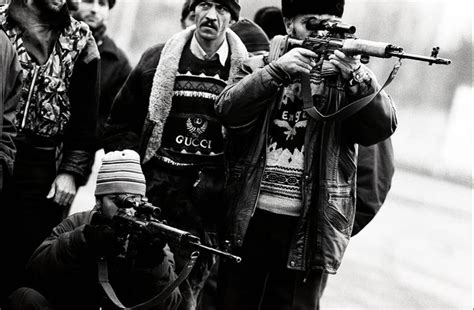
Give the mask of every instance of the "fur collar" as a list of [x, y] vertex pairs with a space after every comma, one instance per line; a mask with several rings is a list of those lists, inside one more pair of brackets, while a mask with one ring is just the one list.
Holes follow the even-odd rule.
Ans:
[[[163, 130], [171, 108], [174, 85], [178, 69], [180, 58], [185, 45], [194, 36], [195, 26], [186, 29], [172, 36], [166, 43], [162, 50], [160, 59], [155, 72], [149, 100], [149, 108], [146, 123], [153, 125], [152, 133], [148, 141], [143, 141], [147, 144], [143, 162], [149, 161], [160, 147]], [[230, 49], [230, 70], [227, 84], [233, 82], [243, 62], [249, 57], [245, 46], [237, 35], [231, 30], [227, 28], [226, 36]]]

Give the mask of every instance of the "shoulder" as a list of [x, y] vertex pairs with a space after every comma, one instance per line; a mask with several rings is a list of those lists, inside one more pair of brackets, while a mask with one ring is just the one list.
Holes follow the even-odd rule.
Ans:
[[60, 38], [60, 42], [64, 50], [70, 50], [78, 52], [82, 54], [82, 58], [85, 63], [89, 63], [93, 60], [100, 59], [99, 52], [97, 45], [90, 29], [88, 25], [81, 21], [76, 20], [71, 17], [71, 22], [69, 26], [65, 28]]
[[145, 71], [145, 70], [149, 70], [151, 69], [155, 70], [158, 64], [164, 45], [165, 44], [161, 43], [153, 46], [149, 48], [143, 53], [139, 62], [137, 66], [138, 67]]
[[75, 213], [69, 216], [65, 219], [57, 226], [52, 230], [55, 235], [59, 235], [63, 233], [71, 231], [80, 226], [85, 224], [89, 224], [91, 220], [92, 216], [95, 212], [96, 211], [85, 211], [81, 212]]
[[165, 44], [164, 43], [160, 43], [148, 48], [142, 55], [142, 58], [145, 60], [159, 58]]
[[126, 54], [121, 48], [117, 46], [113, 39], [107, 36], [105, 36], [103, 40], [103, 44], [99, 46], [99, 51], [102, 59], [105, 56], [109, 56], [109, 57], [117, 59], [120, 63], [129, 63], [128, 58]]

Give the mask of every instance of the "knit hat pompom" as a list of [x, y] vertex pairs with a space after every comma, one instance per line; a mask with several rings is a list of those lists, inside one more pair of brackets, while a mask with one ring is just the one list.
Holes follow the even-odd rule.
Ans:
[[248, 52], [253, 53], [259, 51], [268, 51], [270, 43], [268, 37], [265, 33], [262, 28], [252, 21], [248, 19], [241, 19], [230, 27], [240, 38], [246, 47]]
[[145, 196], [146, 186], [145, 178], [140, 165], [140, 158], [137, 152], [130, 150], [125, 150], [121, 151], [115, 151], [107, 153], [103, 158], [101, 166], [98, 173], [95, 194], [96, 196], [112, 194], [120, 194], [124, 193], [129, 194], [135, 194]]
[[325, 14], [334, 15], [338, 17], [342, 17], [344, 10], [345, 0], [310, 0], [312, 1], [304, 0], [282, 0], [282, 15], [287, 18], [291, 18], [297, 15], [304, 14], [316, 14], [321, 15]]
[[[233, 20], [238, 21], [239, 19], [240, 9], [239, 0], [214, 0], [214, 2], [221, 4], [228, 8], [232, 17]], [[190, 11], [194, 11], [196, 6], [200, 3], [204, 1], [205, 0], [192, 0], [190, 1], [190, 5], [189, 7]]]

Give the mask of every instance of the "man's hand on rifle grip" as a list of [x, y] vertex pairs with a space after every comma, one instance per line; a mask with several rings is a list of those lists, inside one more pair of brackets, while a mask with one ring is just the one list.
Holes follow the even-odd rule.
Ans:
[[318, 55], [312, 51], [304, 48], [294, 48], [289, 51], [280, 57], [275, 63], [277, 65], [288, 74], [293, 78], [298, 74], [303, 73], [309, 74], [312, 68], [316, 65], [315, 58], [318, 58]]

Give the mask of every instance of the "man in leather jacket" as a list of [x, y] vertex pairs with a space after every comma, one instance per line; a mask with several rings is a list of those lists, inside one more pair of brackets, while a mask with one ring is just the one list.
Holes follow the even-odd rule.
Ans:
[[[373, 73], [361, 63], [358, 56], [349, 56], [337, 50], [322, 63], [322, 69], [318, 71], [317, 56], [313, 51], [301, 48], [294, 48], [279, 57], [250, 58], [244, 65], [238, 82], [227, 87], [218, 98], [215, 109], [228, 131], [228, 144], [226, 150], [227, 177], [225, 191], [227, 217], [223, 227], [224, 242], [243, 258], [239, 265], [221, 264], [219, 283], [220, 309], [317, 309], [329, 273], [336, 274], [351, 235], [355, 218], [357, 145], [371, 145], [386, 139], [394, 132], [397, 123], [392, 101], [380, 87]], [[300, 0], [282, 0], [282, 8], [285, 24], [289, 37], [302, 39], [313, 33], [305, 27], [310, 17], [319, 20], [338, 20], [343, 14], [344, 0], [311, 2]], [[311, 106], [328, 115], [364, 97], [374, 95], [365, 107], [344, 119], [333, 121], [319, 120], [309, 115], [303, 107], [304, 97], [301, 79], [302, 74], [310, 76]]]

